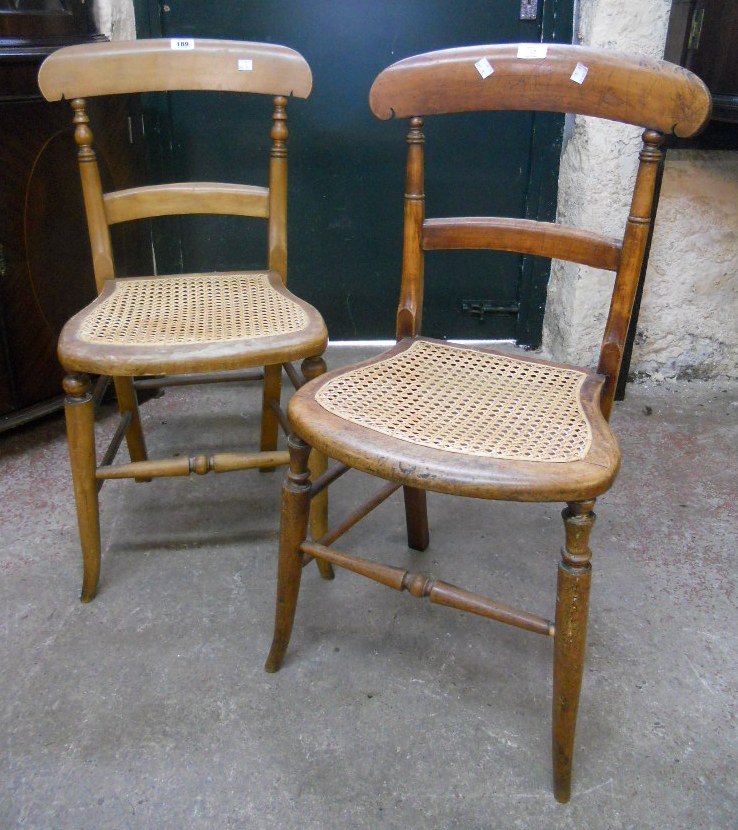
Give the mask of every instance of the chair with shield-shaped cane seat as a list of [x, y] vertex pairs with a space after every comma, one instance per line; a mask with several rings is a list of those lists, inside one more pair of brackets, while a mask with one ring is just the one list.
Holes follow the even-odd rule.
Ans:
[[[280, 669], [292, 631], [302, 567], [313, 559], [344, 568], [411, 595], [516, 626], [553, 638], [553, 790], [558, 801], [569, 800], [576, 716], [582, 679], [591, 573], [590, 537], [595, 499], [610, 488], [620, 464], [620, 451], [608, 424], [635, 292], [650, 227], [654, 189], [665, 133], [692, 136], [707, 122], [711, 99], [703, 83], [688, 71], [664, 62], [575, 46], [535, 44], [468, 47], [424, 54], [392, 64], [375, 79], [370, 96], [371, 111], [379, 118], [409, 117], [404, 216], [404, 248], [395, 348], [362, 364], [328, 373], [301, 388], [289, 403], [291, 467], [284, 481], [275, 630], [266, 670]], [[573, 113], [632, 124], [645, 130], [630, 208], [621, 239], [555, 223], [524, 219], [484, 217], [425, 218], [424, 175], [424, 117], [448, 113], [509, 110]], [[498, 250], [570, 261], [614, 272], [614, 286], [597, 371], [420, 336], [425, 252], [452, 249]], [[445, 582], [338, 550], [332, 544], [393, 492], [403, 487], [408, 545], [422, 551], [429, 543], [425, 491], [493, 500], [567, 503], [563, 513], [565, 531], [553, 619], [523, 611]], [[310, 502], [351, 467], [386, 480], [379, 493], [319, 538], [306, 539]], [[307, 462], [312, 447], [335, 461], [318, 478], [311, 477]]]
[[[65, 376], [67, 431], [84, 566], [82, 601], [90, 601], [97, 591], [101, 554], [98, 490], [107, 479], [130, 478], [143, 482], [157, 476], [176, 476], [256, 468], [267, 471], [287, 462], [288, 452], [278, 448], [282, 367], [296, 387], [304, 381], [291, 362], [300, 359], [304, 376], [310, 378], [326, 370], [321, 356], [327, 343], [327, 331], [319, 312], [287, 290], [287, 193], [286, 108], [289, 96], [308, 98], [312, 85], [311, 69], [300, 53], [280, 45], [208, 39], [169, 40], [163, 39], [70, 46], [53, 53], [40, 68], [39, 85], [47, 101], [70, 100], [98, 297], [64, 325], [57, 350]], [[156, 184], [104, 193], [85, 99], [100, 96], [185, 91], [261, 96], [265, 104], [263, 144], [272, 135], [268, 153], [258, 146], [267, 186], [206, 181]], [[136, 388], [251, 379], [263, 380], [260, 450], [252, 452], [184, 453], [161, 459], [148, 459], [137, 401]], [[196, 215], [250, 217], [266, 221], [265, 269], [117, 278], [110, 229], [115, 224], [161, 217]], [[94, 430], [94, 403], [90, 375], [113, 378], [121, 419], [108, 449], [98, 464]], [[214, 155], [230, 137], [214, 123], [208, 147]], [[113, 463], [123, 439], [127, 442], [131, 463]], [[314, 511], [314, 519], [320, 526], [326, 504]]]

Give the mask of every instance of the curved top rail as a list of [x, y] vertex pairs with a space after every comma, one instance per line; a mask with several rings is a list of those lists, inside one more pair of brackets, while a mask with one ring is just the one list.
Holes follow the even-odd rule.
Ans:
[[[703, 82], [691, 72], [668, 62], [601, 49], [561, 44], [497, 44], [464, 47], [425, 53], [399, 61], [380, 73], [371, 88], [370, 105], [373, 113], [381, 119], [481, 110], [534, 110], [591, 115], [686, 137], [693, 135], [705, 126], [711, 112], [711, 96]], [[478, 69], [477, 62], [486, 60], [492, 73], [483, 65]]]
[[185, 90], [249, 92], [308, 98], [312, 87], [312, 75], [309, 65], [298, 52], [281, 45], [252, 42], [192, 38], [188, 39], [154, 39], [68, 46], [52, 53], [43, 63], [39, 72], [39, 86], [44, 97], [50, 101], [115, 94]]

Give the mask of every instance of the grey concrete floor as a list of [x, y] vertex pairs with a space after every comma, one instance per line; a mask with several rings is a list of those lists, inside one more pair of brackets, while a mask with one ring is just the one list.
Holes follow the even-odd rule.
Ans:
[[[280, 474], [241, 473], [140, 484], [113, 481], [102, 490], [103, 566], [99, 597], [90, 605], [79, 604], [80, 565], [62, 419], [53, 418], [0, 437], [0, 514], [2, 518], [2, 733], [0, 737], [0, 828], [734, 828], [738, 823], [736, 544], [736, 435], [738, 383], [694, 382], [632, 385], [612, 417], [625, 457], [615, 488], [599, 500], [593, 542], [595, 564], [587, 661], [577, 741], [572, 803], [559, 806], [550, 793], [549, 731], [551, 643], [541, 637], [412, 599], [342, 571], [333, 582], [321, 581], [314, 566], [306, 570], [295, 632], [284, 668], [274, 676], [262, 669], [271, 638]], [[344, 547], [435, 575], [547, 616], [553, 612], [556, 561], [563, 534], [558, 505], [516, 505], [430, 496], [432, 545], [421, 555], [405, 548], [401, 497], [392, 500], [345, 538]], [[235, 385], [173, 391], [142, 406], [151, 450], [251, 446], [257, 433], [256, 391]], [[332, 487], [334, 516], [371, 488], [358, 475]], [[100, 421], [101, 435], [113, 424], [110, 413]], [[333, 365], [348, 356], [332, 350]]]

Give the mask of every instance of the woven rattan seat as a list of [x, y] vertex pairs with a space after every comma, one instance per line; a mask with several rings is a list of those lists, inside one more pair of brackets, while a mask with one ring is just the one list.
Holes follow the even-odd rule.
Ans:
[[79, 328], [79, 338], [88, 343], [118, 345], [175, 345], [185, 342], [209, 344], [301, 332], [307, 327], [307, 314], [298, 304], [273, 288], [269, 283], [266, 274], [199, 274], [187, 277], [173, 276], [156, 278], [122, 279], [112, 283], [112, 293], [85, 316]]
[[361, 368], [348, 371], [322, 386], [314, 397], [328, 411], [354, 424], [418, 445], [471, 456], [511, 460], [563, 462], [583, 460], [590, 448], [592, 433], [580, 401], [580, 392], [587, 375], [582, 371], [522, 360], [513, 356], [455, 347], [426, 340], [416, 340], [403, 352]]
[[122, 374], [142, 375], [173, 371], [184, 366], [192, 372], [202, 363], [210, 369], [214, 355], [225, 362], [219, 368], [242, 368], [262, 364], [271, 349], [291, 358], [289, 347], [293, 344], [294, 358], [304, 355], [305, 341], [314, 343], [317, 350], [325, 335], [324, 325], [316, 311], [286, 289], [278, 274], [266, 272], [215, 273], [120, 279], [109, 282], [95, 301], [67, 323], [60, 338], [59, 352], [64, 365], [79, 371], [99, 370], [101, 348], [105, 350], [106, 367]]

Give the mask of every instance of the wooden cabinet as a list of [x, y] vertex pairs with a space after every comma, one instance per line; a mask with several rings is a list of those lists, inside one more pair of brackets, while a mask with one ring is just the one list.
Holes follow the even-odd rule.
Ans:
[[714, 102], [713, 116], [715, 120], [738, 123], [738, 4], [721, 0], [673, 0], [665, 57], [688, 68], [703, 78], [712, 93]]
[[[71, 126], [71, 111], [67, 103], [49, 104], [40, 96], [36, 79], [39, 65], [48, 53], [67, 44], [100, 39], [90, 32], [85, 3], [57, 0], [0, 0], [0, 137], [3, 162], [0, 169], [0, 431], [60, 405], [62, 371], [56, 359], [56, 340], [64, 321], [94, 297], [95, 289]], [[137, 139], [141, 124], [130, 116], [126, 98], [94, 102], [91, 113], [106, 111], [106, 131], [96, 135], [104, 175], [121, 187], [137, 180]], [[141, 267], [149, 269], [145, 231], [127, 228], [119, 250], [126, 260], [123, 271], [133, 273]]]

